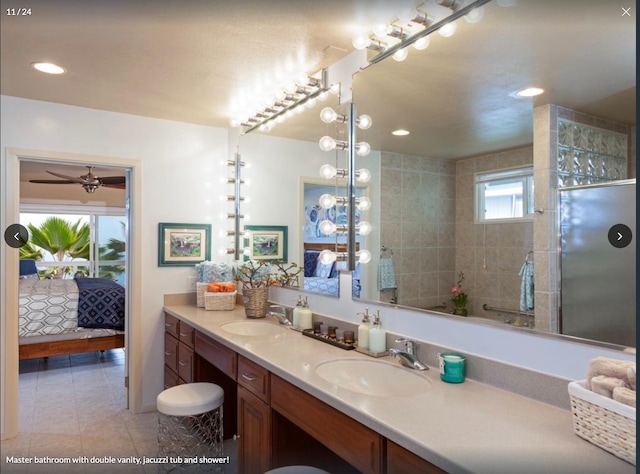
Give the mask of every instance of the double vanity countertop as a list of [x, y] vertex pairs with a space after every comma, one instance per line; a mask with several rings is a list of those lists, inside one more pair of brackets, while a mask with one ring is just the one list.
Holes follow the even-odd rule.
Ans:
[[[421, 372], [399, 366], [398, 360], [391, 357], [376, 359], [354, 351], [348, 351], [314, 340], [269, 319], [257, 320], [246, 319], [242, 305], [231, 311], [209, 311], [190, 305], [166, 305], [164, 311], [267, 369], [278, 376], [391, 440], [450, 473], [595, 473], [635, 473], [635, 467], [578, 437], [573, 430], [571, 412], [469, 379], [459, 385], [441, 382], [436, 361], [424, 361], [431, 369]], [[331, 383], [326, 377], [340, 377], [340, 364], [336, 360], [352, 360], [343, 366], [377, 367], [372, 362], [390, 364], [398, 370], [387, 370], [380, 394], [365, 393], [362, 383], [348, 390], [345, 383]], [[275, 325], [266, 335], [243, 335], [225, 329], [225, 324], [234, 321]]]

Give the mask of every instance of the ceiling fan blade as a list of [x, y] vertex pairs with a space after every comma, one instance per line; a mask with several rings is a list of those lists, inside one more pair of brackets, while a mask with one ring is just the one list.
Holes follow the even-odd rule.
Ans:
[[87, 182], [81, 178], [77, 177], [74, 177], [57, 173], [49, 171], [46, 172], [48, 173], [58, 177], [66, 179], [74, 183], [84, 184]]
[[101, 186], [108, 188], [118, 189], [122, 189], [122, 190], [126, 189], [126, 184], [124, 183], [117, 183], [111, 184], [105, 183]]
[[126, 177], [122, 176], [111, 176], [107, 177], [98, 177], [97, 179], [103, 183], [103, 185], [112, 184], [125, 184], [126, 182]]
[[32, 183], [47, 184], [78, 184], [74, 181], [70, 181], [50, 180], [30, 180], [28, 181]]

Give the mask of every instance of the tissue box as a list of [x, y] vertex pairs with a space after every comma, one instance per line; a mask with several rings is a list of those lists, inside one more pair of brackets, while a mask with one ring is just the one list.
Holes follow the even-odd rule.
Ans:
[[570, 398], [574, 432], [579, 436], [599, 447], [636, 466], [636, 409], [586, 389], [586, 380], [570, 382], [568, 389]]

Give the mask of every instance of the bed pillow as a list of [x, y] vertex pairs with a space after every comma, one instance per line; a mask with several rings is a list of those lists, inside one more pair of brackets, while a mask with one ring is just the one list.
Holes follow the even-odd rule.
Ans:
[[334, 262], [327, 264], [326, 264], [319, 261], [318, 262], [315, 269], [314, 275], [315, 277], [326, 278], [330, 278], [333, 270], [334, 264]]
[[321, 251], [313, 250], [305, 250], [304, 255], [304, 277], [314, 277], [315, 273], [316, 266], [318, 262], [318, 257]]

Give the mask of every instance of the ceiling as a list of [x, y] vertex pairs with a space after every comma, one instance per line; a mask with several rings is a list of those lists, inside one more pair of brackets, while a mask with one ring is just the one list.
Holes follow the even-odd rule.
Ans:
[[[1, 16], [1, 93], [6, 95], [211, 126], [227, 128], [242, 97], [256, 97], [256, 90], [270, 90], [284, 71], [313, 74], [353, 52], [351, 38], [355, 27], [394, 19], [403, 6], [421, 3], [410, 1], [325, 0], [321, 2], [240, 0], [93, 0], [30, 0], [31, 16]], [[365, 134], [375, 149], [449, 158], [481, 153], [483, 147], [506, 148], [532, 142], [532, 105], [555, 103], [631, 125], [635, 124], [635, 1], [601, 0], [520, 0], [512, 7], [499, 6], [507, 0], [495, 0], [487, 5], [483, 21], [472, 25], [458, 20], [458, 32], [449, 39], [433, 33], [430, 47], [420, 52], [412, 50], [403, 64], [387, 59], [355, 75], [353, 96], [359, 111], [371, 114], [376, 126]], [[270, 134], [316, 141], [323, 132], [318, 106], [275, 128]], [[29, 67], [33, 61], [53, 61], [69, 71], [60, 77], [42, 74]], [[515, 99], [509, 95], [521, 86], [540, 86], [547, 91], [536, 99]], [[388, 131], [401, 127], [413, 131], [404, 140], [389, 136]], [[428, 0], [425, 8], [441, 12], [443, 8]], [[631, 8], [632, 17], [623, 18], [621, 7]], [[0, 0], [3, 12], [15, 2]]]

